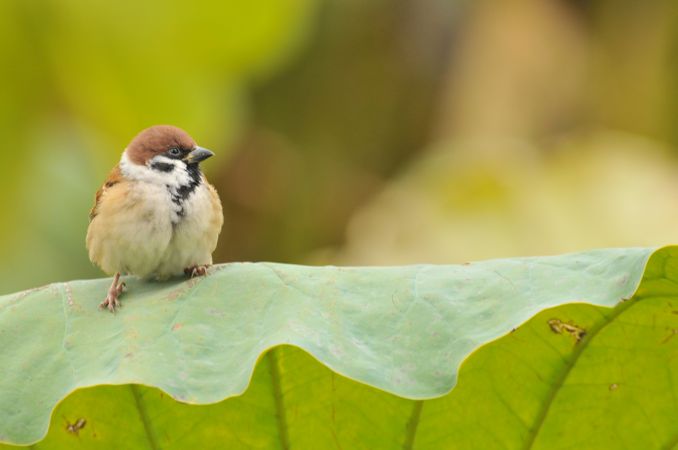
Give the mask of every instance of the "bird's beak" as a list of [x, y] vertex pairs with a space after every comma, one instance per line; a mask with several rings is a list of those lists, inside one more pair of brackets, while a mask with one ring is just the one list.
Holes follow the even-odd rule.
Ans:
[[197, 164], [204, 160], [214, 156], [214, 153], [202, 147], [196, 146], [184, 159], [185, 162], [190, 165], [193, 164]]

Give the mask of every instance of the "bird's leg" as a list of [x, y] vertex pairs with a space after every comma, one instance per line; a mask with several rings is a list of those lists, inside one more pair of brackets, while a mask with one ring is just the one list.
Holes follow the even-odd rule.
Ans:
[[184, 269], [184, 273], [191, 278], [194, 278], [200, 276], [205, 276], [210, 265], [198, 265], [190, 267]]
[[107, 308], [110, 312], [115, 312], [115, 309], [120, 307], [121, 305], [119, 298], [124, 291], [126, 286], [124, 282], [120, 282], [121, 273], [116, 273], [114, 277], [113, 282], [109, 290], [106, 298], [99, 306], [100, 309]]

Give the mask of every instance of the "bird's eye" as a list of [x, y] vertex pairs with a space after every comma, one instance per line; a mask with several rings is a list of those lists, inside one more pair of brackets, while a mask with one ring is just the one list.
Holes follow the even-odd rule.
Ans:
[[175, 157], [181, 156], [182, 153], [180, 149], [175, 147], [171, 148], [167, 152], [170, 156]]

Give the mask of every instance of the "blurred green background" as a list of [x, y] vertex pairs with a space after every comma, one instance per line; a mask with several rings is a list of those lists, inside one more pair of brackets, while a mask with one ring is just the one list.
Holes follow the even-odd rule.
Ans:
[[674, 123], [678, 110], [678, 6], [675, 2], [529, 0], [269, 0], [265, 2], [169, 1], [0, 0], [0, 130], [3, 145], [0, 166], [0, 294], [58, 281], [103, 276], [88, 260], [84, 242], [92, 196], [135, 133], [153, 124], [168, 123], [182, 127], [217, 154], [204, 168], [220, 193], [227, 219], [214, 261], [261, 260], [314, 264], [398, 264], [422, 262], [462, 262], [471, 259], [566, 252], [595, 247], [676, 244], [678, 233], [678, 133]]

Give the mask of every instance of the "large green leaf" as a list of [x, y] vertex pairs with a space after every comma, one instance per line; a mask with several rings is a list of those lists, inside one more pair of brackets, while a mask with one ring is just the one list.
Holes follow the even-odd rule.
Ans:
[[[181, 283], [141, 283], [131, 279], [124, 307], [116, 316], [95, 310], [109, 280], [72, 282], [0, 298], [0, 368], [0, 439], [24, 445], [43, 438], [53, 407], [78, 387], [96, 386], [73, 393], [55, 409], [49, 434], [37, 448], [92, 448], [188, 448], [199, 443], [202, 448], [559, 448], [672, 448], [678, 438], [678, 370], [677, 357], [678, 249], [668, 247], [652, 255], [634, 300], [610, 308], [634, 293], [652, 249], [601, 250], [554, 257], [496, 260], [457, 266], [421, 266], [382, 268], [304, 267], [265, 263], [219, 265], [209, 277]], [[460, 362], [480, 346], [506, 334], [474, 354], [462, 367], [455, 390]], [[183, 403], [212, 403], [246, 392], [242, 396], [208, 406], [192, 406]], [[83, 418], [86, 425], [76, 434], [71, 426]], [[579, 302], [544, 311], [548, 307]]]

